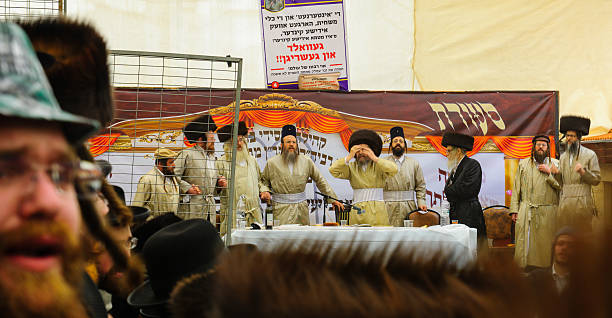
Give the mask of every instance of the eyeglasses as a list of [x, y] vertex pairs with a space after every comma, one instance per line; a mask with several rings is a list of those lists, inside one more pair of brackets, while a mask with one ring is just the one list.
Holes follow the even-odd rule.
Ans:
[[138, 241], [138, 238], [136, 237], [130, 237], [126, 242], [126, 246], [131, 250], [135, 249], [137, 245]]
[[0, 187], [13, 187], [22, 189], [37, 181], [39, 177], [39, 173], [42, 172], [52, 181], [58, 191], [64, 191], [68, 189], [72, 186], [76, 176], [76, 172], [80, 163], [69, 161], [67, 162], [53, 163], [47, 166], [40, 165], [36, 163], [18, 160], [0, 160]]
[[34, 162], [17, 159], [0, 159], [0, 189], [4, 188], [27, 189], [39, 180], [41, 171], [51, 180], [59, 194], [75, 187], [74, 186], [75, 181], [85, 185], [86, 194], [97, 194], [101, 188], [102, 182], [102, 174], [95, 164], [87, 161], [71, 161], [57, 162], [46, 166]]

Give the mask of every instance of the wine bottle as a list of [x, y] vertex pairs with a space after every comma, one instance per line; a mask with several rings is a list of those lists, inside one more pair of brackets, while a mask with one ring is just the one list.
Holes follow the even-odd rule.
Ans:
[[266, 230], [271, 230], [273, 227], [274, 220], [273, 213], [273, 206], [270, 204], [268, 204], [265, 211], [265, 219], [266, 217], [265, 223], [266, 227], [265, 225]]

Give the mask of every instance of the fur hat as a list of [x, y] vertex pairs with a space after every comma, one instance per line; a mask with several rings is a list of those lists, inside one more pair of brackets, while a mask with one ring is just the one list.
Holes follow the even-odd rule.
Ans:
[[64, 111], [54, 97], [49, 83], [26, 35], [18, 26], [12, 23], [1, 23], [0, 28], [0, 41], [2, 48], [0, 74], [0, 114], [4, 117], [59, 123], [67, 140], [73, 144], [79, 144], [98, 130], [99, 126], [98, 122]]
[[105, 41], [101, 36], [91, 25], [71, 19], [62, 17], [63, 18], [46, 18], [35, 20], [24, 20], [18, 22], [28, 35], [41, 62], [61, 108], [69, 112], [99, 121], [104, 126], [108, 126], [114, 117], [114, 107], [111, 92], [109, 69], [107, 58], [108, 54]]
[[560, 132], [565, 135], [567, 131], [572, 130], [580, 133], [583, 135], [588, 135], [590, 128], [590, 119], [584, 117], [574, 116], [562, 116], [560, 119]]
[[205, 140], [206, 138], [205, 133], [211, 131], [213, 132], [217, 130], [217, 128], [211, 116], [207, 114], [199, 117], [194, 120], [188, 124], [183, 128], [183, 133], [187, 140], [191, 142], [197, 141], [201, 136]]
[[296, 128], [294, 125], [286, 125], [282, 127], [281, 136], [281, 140], [286, 136], [290, 135], [296, 137], [297, 137], [297, 133]]
[[[223, 143], [231, 139], [233, 131], [233, 124], [232, 124], [221, 127], [218, 131], [217, 133], [218, 135], [219, 141]], [[241, 121], [240, 120], [238, 127], [238, 135], [241, 136], [246, 136], [248, 133], [248, 129], [246, 126], [245, 122]]]
[[442, 142], [442, 146], [446, 147], [449, 145], [462, 148], [468, 150], [466, 151], [470, 151], [473, 149], [474, 139], [472, 136], [467, 135], [458, 133], [450, 132], [445, 132], [443, 136]]
[[367, 144], [371, 149], [377, 157], [380, 156], [382, 149], [382, 141], [379, 135], [375, 131], [367, 129], [363, 129], [354, 132], [350, 137], [349, 142], [349, 151], [355, 145], [363, 144]]

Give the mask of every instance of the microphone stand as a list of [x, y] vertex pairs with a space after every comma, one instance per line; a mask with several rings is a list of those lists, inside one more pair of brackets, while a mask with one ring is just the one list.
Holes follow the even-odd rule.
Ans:
[[323, 223], [326, 223], [326, 218], [327, 202], [327, 198], [329, 198], [331, 197], [327, 195], [317, 191], [315, 191], [315, 194], [318, 194], [324, 197], [323, 200], [323, 211], [324, 209], [323, 216]]
[[349, 212], [350, 210], [351, 209], [355, 209], [358, 213], [359, 214], [363, 213], [361, 209], [351, 204], [349, 204], [347, 200], [343, 201], [323, 193], [316, 191], [315, 192], [315, 193], [324, 197], [324, 212], [323, 221], [325, 224], [325, 216], [327, 201], [327, 199], [331, 199], [340, 202], [349, 207]]

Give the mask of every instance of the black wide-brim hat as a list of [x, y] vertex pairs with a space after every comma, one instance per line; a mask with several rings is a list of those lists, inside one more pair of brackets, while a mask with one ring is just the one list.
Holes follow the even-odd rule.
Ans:
[[458, 133], [450, 132], [445, 132], [442, 139], [442, 146], [446, 147], [449, 145], [462, 148], [468, 151], [472, 151], [474, 142], [474, 137], [467, 135]]
[[[225, 142], [231, 139], [233, 131], [233, 124], [232, 124], [221, 127], [217, 132], [217, 134], [220, 142]], [[245, 122], [241, 121], [240, 120], [238, 127], [238, 135], [245, 136], [248, 134], [248, 129], [246, 126]]]
[[188, 124], [183, 128], [183, 133], [185, 137], [186, 137], [188, 141], [193, 142], [205, 135], [206, 132], [213, 132], [217, 130], [217, 126], [211, 116], [206, 114], [197, 118]]
[[584, 117], [574, 116], [562, 116], [560, 119], [560, 131], [562, 134], [566, 134], [566, 132], [571, 130], [579, 132], [583, 135], [588, 135], [590, 128], [590, 119]]
[[382, 140], [378, 134], [375, 131], [367, 129], [363, 129], [354, 132], [350, 137], [349, 142], [349, 151], [355, 145], [363, 144], [367, 144], [378, 158], [381, 154], [382, 148]]
[[131, 306], [139, 308], [160, 305], [166, 303], [172, 290], [178, 281], [193, 274], [205, 272], [213, 268], [219, 255], [224, 249], [223, 243], [214, 226], [206, 220], [200, 219], [189, 219], [165, 227], [157, 232], [148, 239], [144, 246], [142, 255], [144, 260], [149, 278], [129, 294], [127, 301]]
[[107, 47], [105, 41], [95, 28], [89, 24], [65, 17], [16, 21], [22, 27], [29, 37], [42, 65], [61, 108], [71, 113], [99, 121], [104, 126], [108, 126], [114, 117], [114, 107], [110, 82]]
[[148, 208], [139, 206], [129, 206], [133, 216], [133, 222], [136, 223], [142, 223], [146, 221], [150, 214], [150, 210]]

